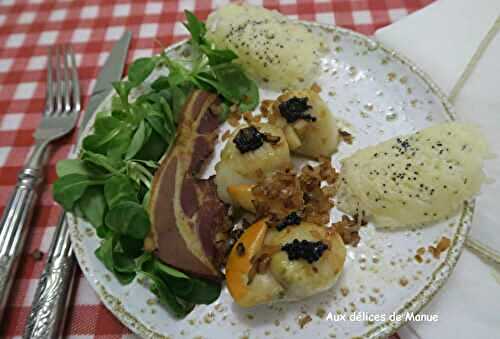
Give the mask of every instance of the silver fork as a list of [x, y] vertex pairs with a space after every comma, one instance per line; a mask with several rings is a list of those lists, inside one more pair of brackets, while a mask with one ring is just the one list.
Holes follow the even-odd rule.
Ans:
[[17, 183], [4, 211], [0, 224], [0, 323], [3, 316], [11, 285], [15, 277], [18, 261], [24, 245], [28, 228], [38, 196], [38, 189], [43, 179], [43, 169], [47, 155], [48, 146], [53, 141], [69, 133], [75, 126], [81, 109], [80, 92], [75, 56], [71, 46], [56, 46], [49, 50], [47, 70], [47, 79], [46, 102], [42, 120], [34, 134], [35, 144], [31, 151], [23, 168], [19, 173]]

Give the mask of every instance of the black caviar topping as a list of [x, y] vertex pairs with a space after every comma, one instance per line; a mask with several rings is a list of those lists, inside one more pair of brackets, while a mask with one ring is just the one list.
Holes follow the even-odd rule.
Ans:
[[290, 225], [299, 225], [301, 222], [301, 218], [296, 212], [292, 212], [283, 220], [276, 226], [276, 229], [279, 231], [283, 230], [285, 228]]
[[254, 126], [250, 126], [240, 129], [239, 131], [233, 140], [236, 146], [241, 153], [244, 153], [255, 150], [259, 148], [263, 145], [264, 139], [264, 135], [257, 130]]
[[320, 259], [324, 251], [328, 249], [328, 245], [327, 245], [320, 241], [314, 242], [305, 240], [299, 241], [298, 239], [294, 239], [293, 242], [285, 244], [281, 249], [286, 252], [287, 252], [289, 260], [294, 260], [303, 259], [311, 264], [316, 261]]
[[262, 146], [264, 141], [274, 145], [280, 141], [280, 136], [274, 136], [268, 133], [262, 133], [258, 131], [258, 129], [253, 126], [249, 126], [240, 130], [233, 140], [237, 147], [240, 152], [244, 153], [258, 149]]
[[308, 104], [308, 98], [306, 97], [300, 98], [296, 97], [292, 97], [292, 98], [286, 101], [279, 104], [279, 110], [281, 115], [286, 119], [288, 123], [293, 123], [298, 120], [301, 119], [308, 121], [312, 121], [312, 122], [316, 121], [316, 117], [315, 117], [310, 114], [306, 114], [305, 112], [313, 107]]

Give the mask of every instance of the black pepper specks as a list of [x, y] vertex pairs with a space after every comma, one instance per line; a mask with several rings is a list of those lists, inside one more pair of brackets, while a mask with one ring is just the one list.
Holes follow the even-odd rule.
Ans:
[[306, 97], [300, 98], [296, 97], [292, 97], [292, 98], [284, 102], [280, 103], [279, 107], [279, 111], [281, 115], [285, 118], [288, 123], [293, 123], [300, 119], [313, 122], [316, 121], [316, 117], [315, 117], [310, 114], [306, 113], [306, 112], [313, 107], [308, 104], [308, 98]]
[[319, 260], [324, 252], [328, 249], [328, 245], [320, 241], [315, 242], [304, 240], [299, 241], [298, 239], [294, 239], [293, 242], [285, 244], [281, 249], [287, 253], [289, 260], [296, 260], [303, 259], [311, 264], [314, 262]]

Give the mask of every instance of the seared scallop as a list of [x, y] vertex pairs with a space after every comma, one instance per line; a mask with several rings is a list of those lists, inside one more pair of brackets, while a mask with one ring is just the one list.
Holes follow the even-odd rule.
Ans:
[[[344, 243], [338, 233], [331, 229], [311, 223], [303, 222], [298, 225], [289, 226], [280, 231], [273, 229], [267, 233], [265, 244], [269, 246], [279, 246], [282, 250], [272, 256], [270, 264], [270, 272], [280, 284], [286, 288], [286, 298], [291, 300], [304, 298], [330, 289], [335, 283], [342, 272], [346, 254]], [[311, 253], [304, 258], [298, 255], [296, 251], [307, 254], [308, 249]]]
[[273, 115], [270, 119], [271, 123], [282, 128], [287, 139], [291, 151], [310, 157], [315, 158], [322, 156], [329, 156], [336, 151], [339, 140], [339, 131], [335, 120], [327, 105], [315, 91], [311, 90], [301, 90], [299, 91], [287, 91], [276, 99], [272, 106]]
[[221, 154], [221, 159], [215, 168], [216, 174], [215, 182], [217, 186], [219, 197], [224, 201], [229, 203], [233, 202], [228, 192], [228, 187], [236, 185], [255, 183], [266, 175], [270, 174], [277, 170], [286, 168], [291, 166], [290, 154], [287, 142], [282, 130], [275, 126], [268, 124], [261, 123], [250, 126], [243, 126], [235, 130], [226, 144]]
[[226, 265], [226, 280], [229, 291], [233, 298], [240, 306], [247, 307], [251, 307], [260, 304], [264, 304], [281, 298], [283, 294], [283, 288], [272, 275], [269, 271], [265, 272], [257, 272], [255, 265], [255, 258], [261, 254], [268, 227], [264, 218], [248, 228], [238, 240], [238, 242], [233, 246]]
[[298, 225], [288, 225], [283, 229], [269, 228], [265, 218], [246, 229], [231, 251], [226, 268], [226, 276], [228, 289], [234, 299], [240, 306], [251, 307], [260, 304], [268, 304], [283, 300], [298, 300], [325, 291], [333, 286], [342, 272], [346, 255], [346, 249], [340, 236], [332, 229], [310, 223], [303, 222]]

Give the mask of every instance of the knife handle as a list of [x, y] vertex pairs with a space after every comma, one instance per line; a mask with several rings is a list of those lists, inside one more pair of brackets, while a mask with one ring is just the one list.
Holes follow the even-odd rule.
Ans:
[[71, 298], [75, 272], [75, 261], [69, 235], [68, 227], [65, 213], [62, 211], [49, 252], [46, 265], [40, 279], [36, 290], [32, 307], [23, 336], [24, 339], [32, 338], [36, 339], [59, 338], [63, 329], [68, 306]]
[[17, 267], [19, 257], [25, 244], [26, 236], [38, 195], [38, 188], [42, 180], [41, 169], [26, 166], [18, 175], [18, 181], [12, 194], [5, 208], [0, 224], [0, 320], [2, 319], [12, 283], [15, 278]]

